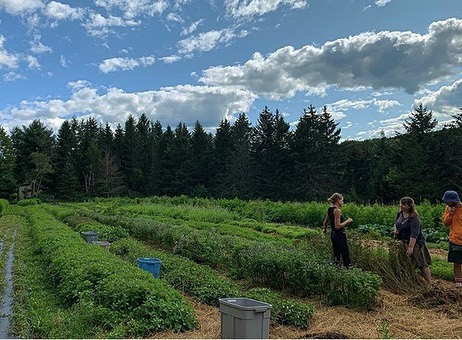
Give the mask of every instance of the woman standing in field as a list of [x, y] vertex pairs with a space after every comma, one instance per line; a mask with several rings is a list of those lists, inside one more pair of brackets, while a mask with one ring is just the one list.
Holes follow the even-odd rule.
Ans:
[[412, 258], [416, 266], [421, 272], [426, 282], [430, 284], [432, 280], [429, 265], [431, 265], [431, 259], [422, 231], [421, 223], [415, 207], [414, 200], [410, 197], [404, 197], [400, 199], [400, 209], [394, 225], [394, 232], [398, 239], [402, 241], [406, 246], [406, 255]]
[[350, 264], [349, 248], [345, 231], [346, 226], [353, 221], [350, 217], [345, 221], [340, 209], [344, 204], [344, 196], [338, 193], [334, 193], [327, 201], [332, 205], [328, 208], [323, 225], [324, 227], [324, 233], [326, 233], [328, 224], [331, 226], [331, 239], [333, 248], [334, 262], [340, 264], [341, 262], [340, 258], [342, 258], [344, 267], [348, 268]]
[[446, 191], [443, 196], [442, 200], [447, 204], [442, 218], [444, 225], [450, 228], [449, 235], [448, 262], [453, 262], [453, 269], [456, 287], [462, 287], [462, 214], [462, 205], [460, 201], [458, 193], [454, 191]]

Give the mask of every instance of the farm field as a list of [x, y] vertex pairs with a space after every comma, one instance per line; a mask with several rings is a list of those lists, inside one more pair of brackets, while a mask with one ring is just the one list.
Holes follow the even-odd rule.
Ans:
[[[270, 338], [461, 338], [462, 289], [457, 290], [452, 283], [452, 267], [445, 261], [445, 230], [437, 223], [443, 207], [426, 205], [418, 206], [431, 249], [434, 281], [431, 286], [426, 286], [405, 257], [399, 255], [399, 249], [389, 234], [396, 207], [347, 205], [342, 211], [357, 221], [348, 232], [354, 267], [347, 271], [330, 264], [331, 251], [329, 238], [320, 231], [327, 205], [318, 203], [247, 202], [238, 200], [193, 199], [185, 197], [154, 197], [142, 199], [97, 199], [83, 203], [43, 203], [38, 200], [25, 200], [9, 206], [0, 219], [2, 238], [1, 266], [5, 269], [8, 249], [13, 245], [15, 259], [13, 267], [14, 301], [10, 332], [17, 337], [34, 338], [220, 338], [220, 313], [218, 299], [229, 297], [248, 297], [271, 304]], [[162, 261], [159, 280], [137, 267], [137, 257], [155, 257]], [[96, 231], [100, 239], [110, 242], [109, 249], [85, 242], [80, 234], [85, 231]], [[7, 282], [3, 279], [0, 286], [5, 289]]]

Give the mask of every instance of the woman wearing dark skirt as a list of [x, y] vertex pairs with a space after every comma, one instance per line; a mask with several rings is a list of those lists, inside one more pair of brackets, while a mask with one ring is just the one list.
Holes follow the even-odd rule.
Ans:
[[422, 231], [421, 223], [415, 207], [414, 200], [410, 197], [404, 197], [400, 199], [400, 209], [397, 215], [394, 227], [394, 232], [398, 239], [404, 243], [406, 247], [406, 255], [412, 258], [417, 268], [419, 268], [426, 282], [431, 283], [432, 279], [429, 267], [431, 264], [431, 259]]
[[344, 196], [338, 193], [334, 193], [328, 200], [331, 205], [328, 209], [324, 222], [324, 233], [327, 233], [327, 226], [331, 225], [331, 238], [333, 250], [334, 260], [335, 263], [339, 264], [343, 262], [344, 267], [348, 268], [350, 264], [350, 259], [349, 248], [345, 231], [346, 226], [353, 221], [351, 218], [345, 220], [340, 209], [344, 204]]

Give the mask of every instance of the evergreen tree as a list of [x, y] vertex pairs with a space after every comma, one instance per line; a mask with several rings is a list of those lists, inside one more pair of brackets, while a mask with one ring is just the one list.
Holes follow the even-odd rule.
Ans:
[[55, 163], [55, 180], [54, 191], [57, 197], [66, 198], [74, 198], [81, 190], [77, 168], [78, 166], [78, 139], [77, 135], [78, 127], [78, 121], [74, 118], [70, 121], [64, 121], [58, 132], [57, 141], [57, 149]]
[[220, 123], [216, 131], [216, 133], [213, 139], [213, 156], [212, 171], [213, 175], [212, 186], [214, 195], [218, 197], [228, 197], [229, 190], [231, 183], [229, 179], [228, 167], [232, 159], [232, 153], [233, 149], [231, 133], [231, 126], [228, 120], [224, 119]]
[[254, 178], [255, 188], [254, 195], [259, 198], [266, 198], [285, 199], [288, 189], [286, 184], [288, 173], [288, 154], [289, 126], [284, 120], [277, 110], [274, 115], [266, 106], [261, 113], [254, 129], [252, 145], [252, 153], [254, 161]]
[[160, 156], [160, 160], [161, 164], [159, 176], [159, 188], [160, 194], [165, 195], [174, 195], [178, 194], [176, 186], [176, 163], [174, 148], [174, 143], [175, 135], [170, 126], [168, 124], [165, 130], [159, 143]]
[[10, 138], [2, 126], [0, 126], [0, 198], [7, 199], [11, 199], [15, 197], [15, 193], [17, 189], [17, 185], [16, 180], [14, 174], [15, 156], [14, 155], [13, 144]]
[[79, 130], [78, 134], [79, 142], [79, 173], [81, 174], [85, 193], [88, 194], [95, 194], [96, 190], [96, 183], [101, 160], [102, 153], [99, 147], [98, 143], [100, 130], [98, 124], [94, 118], [91, 117], [86, 120], [82, 120], [79, 125]]
[[15, 176], [21, 184], [29, 187], [31, 197], [39, 194], [43, 189], [47, 190], [47, 185], [51, 183], [52, 179], [51, 174], [53, 173], [52, 162], [53, 154], [55, 151], [55, 141], [52, 130], [47, 128], [40, 120], [35, 120], [27, 126], [23, 126], [22, 129], [14, 128], [12, 132], [12, 140], [16, 158]]
[[209, 196], [209, 180], [211, 176], [211, 165], [213, 144], [211, 135], [205, 132], [199, 121], [196, 121], [191, 137], [191, 176], [192, 196], [200, 196], [204, 197]]
[[226, 168], [227, 180], [223, 183], [227, 186], [223, 188], [226, 193], [225, 197], [232, 198], [237, 197], [243, 199], [248, 199], [252, 198], [253, 189], [252, 188], [252, 159], [251, 148], [253, 129], [247, 117], [244, 113], [241, 113], [231, 127], [230, 131], [232, 143], [231, 146], [231, 153], [229, 156], [229, 161]]
[[149, 155], [149, 164], [150, 166], [149, 175], [147, 178], [147, 183], [148, 191], [149, 195], [159, 195], [162, 191], [162, 179], [161, 175], [162, 169], [162, 156], [161, 143], [163, 136], [163, 129], [161, 124], [158, 120], [153, 124], [151, 124], [150, 133], [150, 140], [149, 142], [150, 150], [148, 151]]
[[138, 153], [139, 151], [137, 139], [137, 131], [134, 117], [131, 115], [129, 115], [125, 123], [124, 133], [123, 135], [121, 147], [121, 166], [127, 186], [129, 191], [135, 193], [138, 188], [138, 184], [142, 182], [142, 171], [138, 163]]
[[434, 130], [438, 123], [435, 118], [434, 120], [432, 110], [428, 111], [426, 105], [425, 108], [421, 102], [418, 106], [414, 107], [414, 112], [412, 112], [409, 118], [405, 120], [404, 127], [407, 133], [417, 133], [419, 134], [428, 133]]
[[338, 151], [338, 145], [340, 137], [340, 130], [325, 106], [322, 114], [317, 114], [316, 109], [313, 105], [310, 105], [307, 111], [306, 108], [302, 116], [297, 124], [293, 137], [291, 147], [294, 166], [293, 187], [294, 196], [296, 200], [315, 200], [324, 199], [333, 191], [337, 190], [338, 183], [337, 179], [342, 177], [344, 171], [341, 166], [341, 160]]
[[144, 112], [140, 117], [136, 125], [135, 138], [136, 147], [135, 159], [136, 171], [140, 173], [135, 184], [135, 190], [146, 195], [148, 192], [148, 186], [146, 181], [149, 177], [151, 169], [151, 155], [152, 149], [150, 143], [150, 126], [151, 124]]

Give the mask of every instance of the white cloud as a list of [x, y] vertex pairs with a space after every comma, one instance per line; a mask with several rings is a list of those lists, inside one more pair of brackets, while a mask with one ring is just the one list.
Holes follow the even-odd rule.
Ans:
[[165, 0], [156, 0], [158, 1], [150, 0], [94, 0], [95, 5], [100, 6], [110, 11], [114, 8], [121, 10], [124, 14], [123, 16], [128, 19], [132, 19], [140, 15], [147, 16], [152, 16], [160, 14], [166, 9], [168, 8], [168, 2]]
[[382, 7], [386, 5], [392, 1], [393, 0], [376, 0], [375, 3], [378, 7]]
[[225, 5], [228, 15], [238, 18], [241, 17], [245, 17], [260, 16], [276, 10], [281, 6], [287, 6], [293, 9], [302, 9], [308, 6], [308, 1], [304, 0], [269, 0], [265, 1], [261, 0], [225, 0]]
[[158, 91], [152, 91], [128, 93], [116, 88], [110, 88], [105, 93], [101, 94], [86, 81], [78, 81], [68, 84], [73, 92], [69, 100], [54, 99], [47, 101], [22, 101], [19, 106], [0, 111], [0, 115], [4, 115], [14, 117], [15, 125], [27, 125], [34, 119], [40, 119], [43, 123], [51, 126], [56, 129], [60, 127], [56, 123], [67, 117], [78, 114], [82, 117], [94, 116], [102, 123], [116, 124], [121, 122], [128, 114], [138, 116], [145, 112], [150, 120], [158, 120], [164, 125], [176, 126], [180, 122], [184, 122], [188, 126], [192, 126], [198, 119], [204, 127], [215, 127], [226, 115], [246, 112], [255, 99], [254, 95], [246, 91], [215, 87], [202, 87], [186, 85], [182, 86], [163, 88]]
[[106, 73], [113, 72], [119, 70], [131, 70], [138, 67], [147, 67], [155, 63], [155, 56], [147, 56], [149, 57], [133, 58], [113, 58], [104, 60], [99, 66], [100, 72]]
[[29, 55], [30, 56], [26, 56], [25, 59], [27, 63], [29, 69], [40, 69], [41, 67], [41, 66], [37, 58]]
[[181, 33], [180, 34], [181, 36], [188, 35], [192, 33], [197, 30], [197, 29], [204, 21], [204, 19], [200, 19], [193, 23], [188, 27], [183, 29]]
[[68, 62], [64, 55], [61, 55], [60, 58], [60, 65], [65, 68], [68, 68], [69, 66]]
[[414, 107], [421, 103], [429, 109], [433, 111], [434, 115], [443, 125], [445, 121], [450, 120], [453, 115], [461, 113], [460, 109], [462, 106], [462, 78], [447, 86], [443, 86], [436, 91], [430, 92], [421, 98], [414, 101]]
[[9, 82], [15, 81], [19, 79], [26, 79], [25, 76], [22, 75], [18, 73], [14, 72], [9, 72], [3, 75], [3, 79], [4, 81]]
[[12, 69], [16, 69], [18, 66], [18, 57], [13, 54], [12, 54], [5, 50], [4, 45], [5, 40], [4, 36], [0, 34], [0, 69], [5, 68]]
[[45, 53], [52, 52], [52, 49], [49, 47], [44, 45], [40, 40], [41, 40], [41, 36], [35, 33], [33, 41], [30, 42], [30, 51], [36, 54], [41, 54]]
[[4, 8], [6, 12], [12, 15], [18, 15], [27, 12], [32, 12], [42, 7], [43, 7], [43, 5], [42, 1], [38, 0], [0, 0], [0, 9]]
[[241, 31], [238, 36], [232, 29], [225, 29], [221, 30], [214, 30], [199, 34], [180, 41], [177, 44], [179, 53], [187, 55], [192, 53], [196, 51], [204, 52], [211, 51], [219, 45], [226, 45], [230, 43], [233, 39], [247, 35], [247, 31]]
[[411, 94], [429, 82], [454, 74], [454, 68], [462, 65], [462, 19], [448, 19], [430, 24], [428, 33], [424, 35], [408, 32], [392, 32], [364, 33], [346, 38], [328, 42], [319, 48], [308, 45], [298, 49], [291, 46], [284, 47], [265, 57], [257, 53], [248, 61], [242, 65], [222, 67], [223, 66], [212, 67], [204, 71], [200, 81], [207, 85], [236, 86], [266, 97], [279, 99], [292, 96], [299, 91], [311, 92], [316, 91], [321, 92], [331, 86], [335, 86], [341, 89], [349, 89], [361, 86], [378, 90], [386, 90], [392, 88], [400, 88]]
[[181, 57], [176, 55], [170, 55], [172, 56], [162, 57], [158, 59], [162, 61], [166, 64], [170, 64], [181, 60]]
[[57, 20], [72, 20], [81, 19], [86, 11], [80, 8], [74, 8], [66, 4], [54, 1], [50, 1], [46, 6], [44, 10], [44, 14], [49, 18]]
[[123, 18], [114, 16], [105, 17], [98, 13], [91, 12], [89, 17], [83, 25], [83, 26], [87, 31], [89, 35], [94, 37], [103, 38], [113, 31], [110, 29], [113, 27], [132, 27], [140, 25], [140, 21], [131, 20], [127, 20]]

